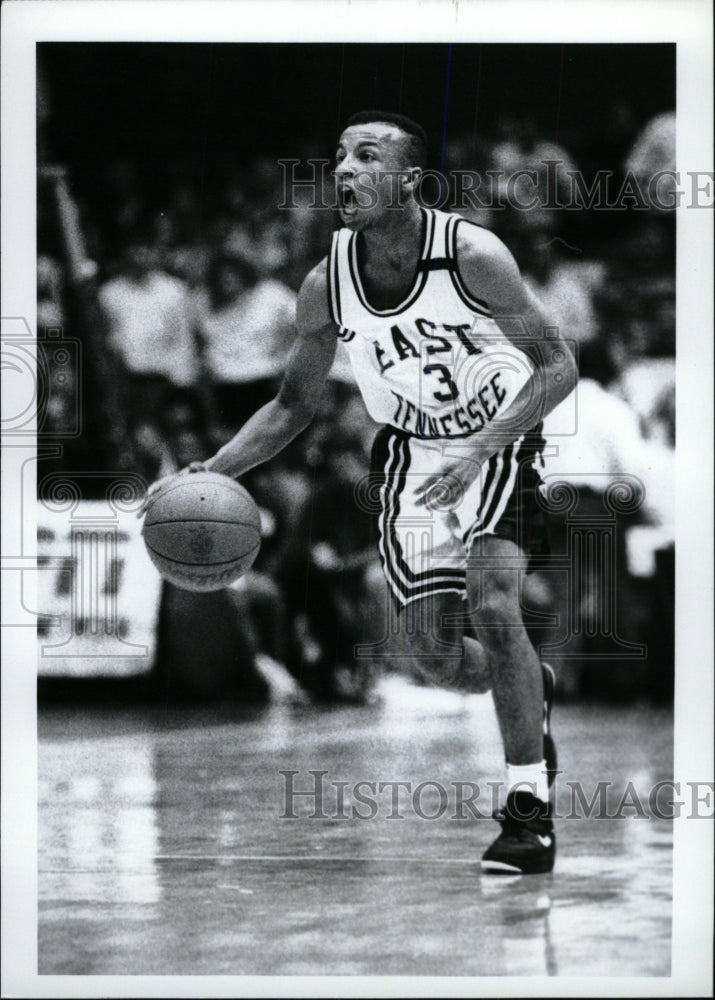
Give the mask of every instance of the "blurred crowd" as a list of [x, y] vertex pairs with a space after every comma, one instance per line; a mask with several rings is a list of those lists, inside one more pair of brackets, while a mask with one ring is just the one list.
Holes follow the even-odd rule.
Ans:
[[[149, 482], [213, 453], [275, 392], [293, 343], [296, 292], [304, 276], [325, 254], [337, 219], [331, 210], [315, 210], [308, 187], [296, 188], [291, 207], [285, 208], [284, 167], [260, 155], [207, 190], [200, 181], [168, 166], [159, 178], [128, 159], [109, 162], [93, 189], [76, 190], [88, 258], [95, 262], [93, 324], [80, 335], [91, 373], [67, 370], [61, 383], [52, 377], [42, 430], [62, 433], [83, 382], [84, 423], [108, 430], [69, 441], [52, 467], [68, 471], [131, 467]], [[556, 544], [571, 552], [573, 518], [613, 519], [617, 530], [612, 562], [574, 585], [573, 572], [543, 568], [530, 577], [524, 601], [531, 607], [534, 639], [550, 648], [563, 692], [624, 695], [656, 690], [665, 698], [672, 680], [673, 459], [675, 440], [675, 213], [655, 208], [622, 212], [570, 212], [543, 204], [525, 211], [509, 205], [458, 209], [496, 232], [513, 251], [526, 281], [577, 345], [581, 374], [576, 403], [567, 401], [547, 421], [552, 437], [546, 473], [578, 490], [580, 509], [552, 512]], [[367, 473], [374, 426], [365, 412], [345, 357], [340, 350], [315, 421], [282, 455], [243, 480], [263, 511], [264, 541], [255, 570], [236, 587], [255, 647], [282, 663], [317, 697], [365, 699], [374, 670], [351, 654], [356, 643], [372, 640], [367, 626], [384, 621], [386, 602], [369, 516], [355, 504], [355, 484]], [[548, 161], [559, 160], [567, 170], [580, 167], [567, 148], [530, 133], [526, 123], [504, 123], [503, 134], [475, 143], [470, 136], [454, 138], [444, 150], [444, 170], [535, 171], [541, 185]], [[61, 329], [71, 336], [82, 327], [57, 232], [52, 193], [46, 184], [39, 198], [38, 333]], [[673, 166], [672, 115], [661, 115], [634, 134], [619, 169], [648, 175]], [[638, 478], [645, 498], [628, 513], [608, 508], [609, 486], [619, 474]], [[624, 654], [641, 644], [649, 648], [648, 660]], [[561, 626], [538, 624], [555, 609]], [[304, 165], [295, 176], [307, 178], [313, 170]]]

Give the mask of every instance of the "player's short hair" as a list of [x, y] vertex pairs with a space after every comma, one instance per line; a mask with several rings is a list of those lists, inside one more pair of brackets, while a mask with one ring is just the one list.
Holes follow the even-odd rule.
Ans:
[[372, 123], [385, 123], [394, 125], [402, 131], [407, 138], [405, 145], [405, 151], [410, 160], [410, 166], [425, 167], [427, 158], [427, 136], [423, 127], [413, 120], [399, 113], [377, 110], [369, 110], [353, 114], [346, 122], [346, 128], [356, 125]]

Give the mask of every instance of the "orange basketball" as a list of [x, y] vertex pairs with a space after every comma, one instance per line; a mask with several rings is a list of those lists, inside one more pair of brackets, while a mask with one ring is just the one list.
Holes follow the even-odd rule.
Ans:
[[259, 511], [253, 499], [245, 489], [229, 477], [214, 472], [198, 472], [178, 476], [151, 501], [145, 516], [142, 533], [150, 558], [164, 579], [185, 590], [205, 592], [223, 589], [240, 577], [254, 562], [260, 547], [261, 535]]

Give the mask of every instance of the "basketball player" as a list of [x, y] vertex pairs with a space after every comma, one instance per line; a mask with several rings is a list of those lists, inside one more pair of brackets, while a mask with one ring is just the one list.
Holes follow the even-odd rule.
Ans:
[[[549, 872], [554, 865], [555, 845], [547, 771], [556, 765], [548, 725], [553, 675], [542, 667], [522, 623], [519, 585], [531, 549], [539, 543], [542, 513], [536, 503], [542, 439], [539, 422], [573, 389], [577, 376], [570, 349], [524, 284], [511, 254], [495, 235], [455, 215], [420, 207], [414, 195], [425, 163], [426, 139], [423, 129], [410, 119], [388, 112], [364, 112], [350, 118], [338, 144], [335, 175], [342, 228], [335, 233], [330, 254], [305, 278], [297, 302], [298, 337], [280, 389], [203, 468], [235, 477], [278, 454], [312, 420], [340, 338], [349, 351], [357, 382], [371, 416], [383, 425], [373, 447], [373, 463], [381, 509], [378, 517], [379, 553], [416, 673], [439, 681], [452, 680], [464, 688], [488, 666], [507, 763], [508, 792], [505, 806], [497, 815], [503, 830], [481, 859], [485, 872]], [[455, 646], [455, 632], [461, 617], [478, 642], [468, 636]]]

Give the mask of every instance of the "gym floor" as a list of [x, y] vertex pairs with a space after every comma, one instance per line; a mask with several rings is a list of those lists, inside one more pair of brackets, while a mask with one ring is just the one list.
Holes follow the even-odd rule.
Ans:
[[[662, 819], [637, 817], [626, 807], [621, 818], [562, 819], [557, 826], [559, 851], [554, 873], [540, 877], [485, 877], [479, 872], [479, 856], [499, 830], [492, 818], [457, 818], [455, 782], [477, 782], [487, 801], [477, 800], [484, 815], [492, 811], [487, 782], [503, 778], [500, 745], [490, 696], [463, 697], [410, 687], [396, 678], [384, 681], [381, 703], [371, 707], [322, 710], [277, 705], [251, 715], [229, 710], [45, 709], [40, 711], [39, 902], [39, 973], [44, 974], [360, 975], [667, 976], [670, 970], [672, 823]], [[569, 781], [581, 780], [590, 800], [599, 781], [610, 782], [609, 814], [621, 800], [629, 782], [646, 809], [651, 785], [672, 775], [672, 716], [667, 710], [556, 706], [553, 721], [561, 758], [557, 810], [566, 817], [573, 809]], [[345, 782], [343, 813], [371, 811], [355, 796], [357, 781], [412, 782], [397, 794], [400, 819], [392, 818], [391, 791], [362, 794], [378, 803], [374, 819], [338, 818], [337, 782]], [[324, 818], [308, 818], [316, 803], [307, 796], [292, 799], [296, 819], [279, 818], [286, 810], [286, 770], [295, 771], [294, 790], [311, 789], [317, 769], [325, 771]], [[425, 781], [433, 781], [415, 799], [410, 792]], [[448, 808], [440, 798], [439, 786], [448, 794]]]

